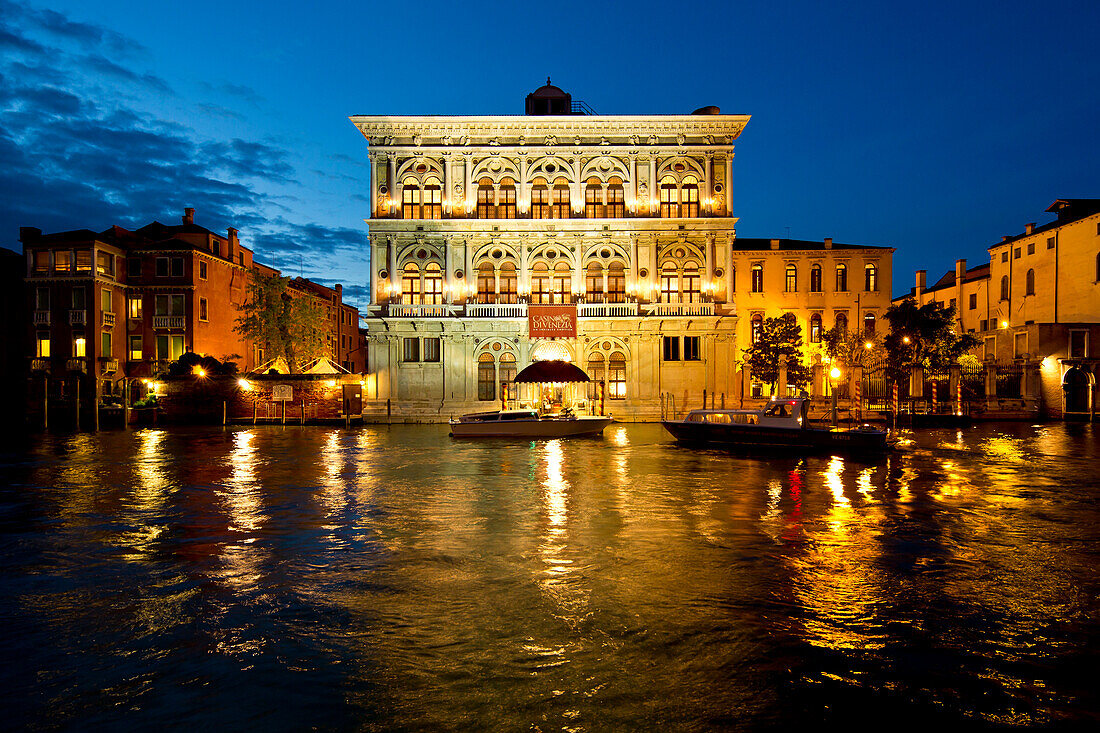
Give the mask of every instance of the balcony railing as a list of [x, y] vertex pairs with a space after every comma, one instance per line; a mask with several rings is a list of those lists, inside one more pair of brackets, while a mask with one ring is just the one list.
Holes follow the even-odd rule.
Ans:
[[102, 357], [99, 360], [104, 373], [110, 373], [117, 372], [119, 364], [118, 358]]
[[153, 329], [183, 329], [185, 320], [184, 316], [153, 316]]
[[642, 310], [643, 315], [656, 316], [713, 316], [715, 312], [714, 305], [711, 301], [706, 303], [654, 303], [643, 305]]
[[638, 316], [639, 312], [639, 308], [636, 302], [630, 303], [582, 303], [578, 305], [578, 317], [587, 318], [624, 317]]
[[527, 305], [523, 303], [504, 304], [482, 303], [466, 303], [465, 312], [466, 317], [485, 318], [524, 318], [527, 314]]
[[51, 358], [33, 358], [31, 361], [31, 371], [51, 371]]
[[386, 316], [396, 318], [437, 318], [452, 317], [456, 315], [459, 307], [450, 304], [436, 305], [414, 304], [389, 304], [386, 310]]
[[70, 325], [84, 325], [86, 322], [86, 310], [82, 309], [74, 309], [69, 311], [69, 321]]
[[71, 372], [78, 372], [87, 373], [87, 359], [79, 357], [75, 357], [67, 360], [66, 369]]
[[115, 313], [111, 312], [102, 312], [102, 325], [106, 327], [112, 327], [115, 323]]
[[33, 321], [35, 325], [50, 325], [50, 310], [35, 310], [33, 316]]

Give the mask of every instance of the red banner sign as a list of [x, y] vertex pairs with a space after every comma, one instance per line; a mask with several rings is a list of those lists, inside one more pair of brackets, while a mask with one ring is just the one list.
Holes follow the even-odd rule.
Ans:
[[575, 305], [528, 305], [529, 338], [550, 338], [577, 337], [577, 311]]

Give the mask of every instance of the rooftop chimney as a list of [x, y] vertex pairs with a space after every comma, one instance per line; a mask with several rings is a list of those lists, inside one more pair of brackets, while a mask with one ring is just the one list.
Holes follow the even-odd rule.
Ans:
[[824, 240], [824, 249], [831, 250], [833, 245], [833, 239], [830, 237], [826, 237]]
[[926, 288], [926, 270], [916, 270], [915, 294], [919, 297]]
[[234, 228], [228, 228], [227, 233], [228, 234], [227, 257], [231, 262], [236, 260], [236, 252], [238, 245], [238, 231]]
[[41, 229], [34, 227], [19, 227], [19, 241], [26, 243], [33, 242], [40, 239], [42, 233]]
[[778, 250], [780, 247], [780, 239], [770, 239], [770, 248], [773, 250]]
[[194, 218], [195, 208], [189, 207], [185, 208], [185, 212], [182, 218], [183, 224], [188, 225], [194, 225]]
[[1027, 235], [1033, 234], [1036, 224], [1033, 222], [1025, 224], [1025, 231]]
[[956, 262], [956, 268], [955, 272], [957, 285], [962, 283], [964, 277], [966, 272], [966, 259], [958, 259]]
[[1012, 238], [1011, 235], [1002, 235], [1002, 240], [1000, 241], [1005, 242]]

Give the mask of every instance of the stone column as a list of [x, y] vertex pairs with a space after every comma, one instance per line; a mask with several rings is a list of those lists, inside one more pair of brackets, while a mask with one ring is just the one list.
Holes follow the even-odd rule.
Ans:
[[[471, 188], [471, 182], [472, 164], [470, 155], [463, 155], [464, 182], [464, 194], [462, 214], [463, 217], [467, 216], [469, 209], [466, 202], [476, 195]], [[470, 277], [467, 266], [466, 278]]]
[[[396, 165], [396, 160], [394, 155], [391, 153], [387, 155], [387, 181], [388, 195], [389, 199], [396, 202], [400, 201], [397, 188]], [[392, 213], [393, 207], [386, 205], [386, 216]]]
[[472, 248], [468, 238], [463, 241], [464, 268], [463, 291], [462, 297], [464, 302], [468, 298], [469, 288], [471, 283], [476, 284], [476, 274], [472, 272]]
[[636, 299], [638, 295], [639, 279], [638, 273], [639, 269], [638, 260], [639, 254], [638, 235], [633, 233], [630, 237], [630, 249], [629, 247], [630, 261], [629, 270], [631, 283], [629, 287], [633, 291]]
[[959, 396], [959, 388], [961, 380], [961, 368], [957, 365], [953, 365], [949, 367], [948, 400], [955, 406], [953, 411], [957, 414], [962, 414], [962, 405]]
[[727, 234], [726, 245], [726, 260], [725, 264], [726, 288], [726, 299], [727, 305], [731, 305], [735, 303], [734, 283], [735, 265], [733, 257], [735, 242], [734, 233]]
[[710, 293], [713, 294], [714, 290], [714, 272], [715, 268], [714, 263], [715, 258], [714, 254], [715, 242], [715, 237], [714, 233], [708, 233], [706, 239], [704, 247], [705, 271], [706, 283]]
[[[656, 178], [657, 174], [657, 164], [656, 155], [649, 155], [649, 201], [646, 203], [655, 207], [659, 207], [659, 183]], [[657, 214], [651, 207], [650, 216]], [[656, 204], [652, 203], [656, 200]]]
[[631, 197], [634, 202], [634, 206], [631, 212], [632, 216], [637, 216], [639, 209], [637, 171], [637, 154], [630, 154]]
[[450, 154], [444, 154], [442, 157], [443, 179], [443, 185], [442, 198], [443, 204], [446, 208], [445, 215], [450, 216], [453, 209], [451, 178], [451, 161]]
[[378, 186], [379, 188], [378, 162], [375, 155], [371, 154], [369, 157], [370, 183], [370, 217], [373, 218], [377, 216], [378, 208]]
[[519, 159], [519, 176], [517, 196], [517, 213], [529, 214], [530, 208], [530, 187], [528, 179], [527, 165], [528, 163], [526, 156], [520, 154]]
[[530, 292], [530, 283], [528, 257], [528, 247], [525, 243], [521, 242], [519, 246], [519, 267], [518, 280], [519, 278], [518, 288], [523, 295], [529, 300]]
[[444, 241], [444, 272], [445, 302], [449, 304], [454, 303], [453, 251], [453, 247], [450, 240], [448, 239]]
[[393, 291], [396, 284], [400, 282], [397, 270], [397, 243], [393, 237], [389, 237], [387, 240], [390, 288], [387, 294], [387, 300], [391, 302], [394, 298]]
[[733, 153], [732, 151], [727, 155], [726, 164], [726, 179], [725, 184], [726, 216], [732, 218], [733, 214]]
[[776, 396], [783, 397], [787, 396], [788, 376], [788, 357], [780, 354], [778, 368], [779, 368], [776, 391]]
[[[708, 202], [713, 202], [713, 153], [706, 153], [705, 158], [704, 193]], [[713, 209], [713, 204], [710, 203], [705, 205], [707, 214], [711, 214]]]
[[818, 397], [824, 396], [823, 385], [824, 365], [818, 361], [811, 366], [811, 397]]

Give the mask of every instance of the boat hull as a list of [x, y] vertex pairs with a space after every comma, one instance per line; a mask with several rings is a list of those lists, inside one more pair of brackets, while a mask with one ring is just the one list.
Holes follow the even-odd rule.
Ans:
[[450, 422], [451, 435], [455, 437], [533, 438], [549, 438], [591, 436], [600, 434], [613, 420], [609, 417], [581, 416], [577, 418], [472, 422]]
[[661, 425], [679, 441], [694, 444], [704, 444], [725, 447], [746, 447], [766, 449], [794, 449], [804, 451], [827, 450], [868, 453], [881, 453], [888, 449], [887, 432], [879, 430], [859, 430], [837, 431], [816, 428], [800, 429], [769, 428], [764, 426], [678, 421], [663, 421]]

